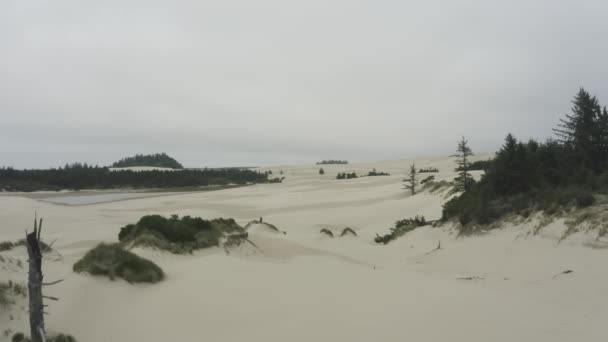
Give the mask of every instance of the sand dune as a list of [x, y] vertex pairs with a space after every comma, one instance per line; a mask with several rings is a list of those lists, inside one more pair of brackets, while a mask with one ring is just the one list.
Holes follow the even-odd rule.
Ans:
[[[63, 257], [45, 259], [44, 272], [48, 280], [65, 278], [64, 282], [47, 290], [48, 294], [62, 299], [49, 305], [48, 330], [67, 332], [84, 341], [356, 341], [604, 341], [606, 334], [604, 322], [608, 316], [606, 257], [608, 249], [586, 247], [583, 241], [591, 241], [583, 235], [558, 243], [559, 231], [564, 229], [562, 221], [555, 222], [538, 235], [529, 235], [536, 225], [533, 220], [476, 237], [458, 238], [450, 227], [418, 229], [383, 247], [372, 242], [376, 233], [386, 233], [396, 220], [420, 214], [430, 219], [438, 219], [445, 199], [441, 194], [424, 193], [411, 197], [402, 190], [400, 182], [411, 160], [348, 165], [324, 165], [325, 176], [318, 175], [319, 166], [279, 166], [270, 168], [276, 176], [282, 169], [286, 182], [209, 192], [187, 193], [78, 206], [65, 206], [18, 196], [0, 196], [0, 241], [21, 239], [32, 222], [34, 211], [45, 218], [45, 240], [58, 239], [55, 246]], [[242, 226], [261, 217], [287, 234], [278, 233], [258, 224], [249, 226], [249, 238], [255, 246], [243, 245], [228, 252], [218, 247], [188, 255], [175, 255], [139, 248], [135, 252], [154, 261], [166, 271], [167, 280], [153, 285], [136, 285], [71, 272], [72, 264], [97, 243], [116, 241], [119, 227], [152, 213], [235, 218]], [[0, 253], [0, 279], [24, 282], [27, 273], [15, 264], [27, 256], [22, 248]], [[24, 299], [10, 309], [0, 309], [0, 337], [3, 330], [28, 331]], [[438, 179], [452, 179], [454, 165], [450, 158], [416, 159], [417, 167], [439, 167]], [[368, 173], [373, 168], [392, 175], [335, 181], [337, 172]], [[351, 227], [359, 236], [328, 239], [318, 233], [323, 227], [339, 234], [344, 227]], [[566, 269], [574, 272], [557, 276]], [[442, 248], [434, 251], [440, 240]]]

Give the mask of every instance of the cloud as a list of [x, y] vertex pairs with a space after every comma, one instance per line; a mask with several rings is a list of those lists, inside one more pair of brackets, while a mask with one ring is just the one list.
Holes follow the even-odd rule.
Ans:
[[549, 137], [560, 115], [569, 110], [570, 100], [580, 86], [585, 86], [607, 103], [608, 50], [601, 44], [608, 31], [605, 15], [608, 5], [601, 1], [358, 1], [354, 0], [290, 2], [277, 0], [173, 1], [110, 0], [93, 4], [75, 0], [37, 1], [8, 0], [0, 4], [0, 164], [22, 167], [48, 167], [75, 160], [104, 164], [133, 153], [166, 151], [190, 166], [242, 165], [311, 162], [325, 158], [372, 160], [452, 153], [459, 136], [467, 135], [475, 151], [495, 151], [508, 131], [523, 139]]

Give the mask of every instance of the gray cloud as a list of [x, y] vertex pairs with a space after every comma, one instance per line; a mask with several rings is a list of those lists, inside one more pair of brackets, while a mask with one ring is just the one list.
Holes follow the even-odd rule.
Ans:
[[452, 153], [459, 136], [467, 135], [475, 151], [494, 151], [508, 131], [522, 138], [547, 138], [579, 86], [585, 86], [608, 104], [608, 87], [603, 81], [608, 73], [608, 49], [601, 44], [608, 33], [608, 5], [603, 1], [360, 1], [352, 0], [291, 2], [275, 0], [189, 1], [112, 0], [94, 3], [72, 0], [7, 0], [0, 3], [0, 164], [21, 167], [46, 167], [76, 161], [104, 164], [133, 153], [168, 152], [189, 166], [246, 165], [312, 162], [322, 158], [345, 158], [363, 161]]

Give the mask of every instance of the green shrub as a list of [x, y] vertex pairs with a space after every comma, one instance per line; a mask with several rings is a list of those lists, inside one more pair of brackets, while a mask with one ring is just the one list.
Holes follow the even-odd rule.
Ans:
[[14, 342], [28, 342], [31, 340], [28, 338], [26, 338], [24, 334], [20, 332], [19, 333], [15, 333], [12, 337], [11, 341]]
[[411, 231], [419, 227], [427, 225], [426, 219], [422, 216], [417, 215], [413, 218], [406, 219], [400, 220], [396, 222], [394, 227], [390, 229], [390, 233], [383, 236], [377, 235], [374, 241], [377, 243], [387, 244], [391, 241], [398, 238]]
[[2, 241], [4, 242], [0, 242], [0, 251], [6, 251], [11, 249], [15, 246], [13, 242], [9, 241]]
[[46, 340], [49, 342], [77, 342], [77, 340], [73, 337], [70, 335], [58, 334], [60, 335], [53, 336]]
[[166, 218], [159, 215], [149, 215], [143, 217], [135, 224], [129, 224], [121, 228], [118, 237], [123, 244], [128, 244], [134, 246], [150, 247], [168, 251], [177, 254], [191, 253], [196, 250], [220, 245], [220, 241], [223, 237], [227, 237], [234, 234], [238, 235], [246, 232], [245, 229], [240, 226], [232, 219], [228, 219], [220, 218], [212, 220], [203, 220], [202, 218], [186, 216], [180, 218], [176, 215]]
[[[75, 338], [70, 335], [59, 334], [59, 335], [54, 336], [50, 336], [45, 340], [48, 342], [78, 342]], [[30, 342], [31, 340], [22, 333], [20, 331], [19, 333], [15, 333], [12, 337], [11, 341], [14, 342]]]
[[135, 283], [144, 282], [155, 283], [162, 280], [164, 276], [162, 269], [152, 262], [123, 249], [119, 244], [107, 244], [101, 243], [90, 251], [80, 260], [74, 264], [73, 269], [77, 273], [86, 272], [93, 275], [107, 275], [112, 281], [117, 277], [122, 278], [130, 283]]

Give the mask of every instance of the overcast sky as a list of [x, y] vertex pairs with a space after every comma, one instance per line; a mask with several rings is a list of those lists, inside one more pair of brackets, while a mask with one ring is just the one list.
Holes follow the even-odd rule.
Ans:
[[314, 162], [326, 158], [366, 161], [452, 154], [460, 135], [467, 136], [475, 152], [495, 151], [508, 131], [523, 139], [549, 137], [559, 117], [569, 111], [571, 98], [582, 85], [608, 105], [608, 3], [604, 0], [478, 1], [236, 0], [209, 1], [199, 0], [114, 0], [94, 1], [72, 0], [1, 0], [0, 5], [0, 165], [23, 168], [56, 166], [75, 161], [106, 165], [122, 157], [138, 153], [167, 152], [187, 166], [259, 165]]

